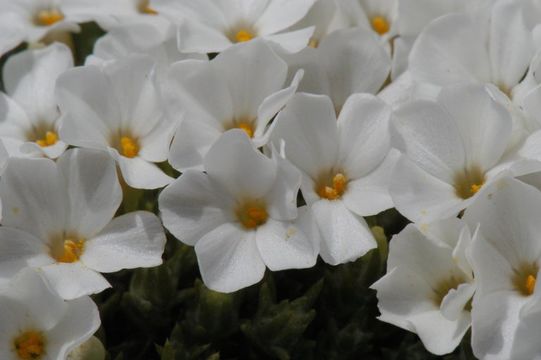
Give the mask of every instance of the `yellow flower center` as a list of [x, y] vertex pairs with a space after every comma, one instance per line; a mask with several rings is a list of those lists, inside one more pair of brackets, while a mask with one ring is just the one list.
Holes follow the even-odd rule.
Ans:
[[13, 341], [15, 351], [19, 359], [24, 360], [38, 360], [42, 358], [45, 353], [45, 339], [42, 333], [38, 331], [33, 330], [29, 330], [16, 337]]
[[58, 136], [56, 132], [52, 131], [46, 131], [45, 135], [40, 139], [38, 139], [35, 141], [39, 146], [44, 147], [51, 146], [56, 144], [58, 140]]
[[454, 180], [455, 193], [459, 198], [466, 199], [470, 198], [474, 195], [481, 189], [485, 182], [485, 175], [479, 167], [475, 166], [468, 169], [463, 172], [456, 174]]
[[250, 123], [246, 123], [242, 122], [238, 124], [237, 127], [245, 132], [248, 136], [248, 137], [252, 138], [254, 134], [254, 130], [252, 124]]
[[64, 19], [64, 15], [57, 9], [43, 9], [45, 10], [40, 10], [37, 14], [35, 18], [35, 23], [39, 26], [50, 26]]
[[434, 289], [434, 303], [439, 307], [445, 297], [449, 292], [449, 291], [453, 289], [457, 289], [459, 285], [466, 282], [462, 276], [452, 275], [448, 278], [444, 279], [438, 283]]
[[239, 43], [240, 42], [246, 42], [252, 40], [255, 36], [250, 30], [246, 29], [240, 29], [235, 33], [234, 38], [235, 42]]
[[311, 38], [310, 39], [308, 45], [309, 47], [316, 48], [319, 46], [319, 40], [313, 37]]
[[330, 200], [335, 200], [341, 198], [345, 191], [346, 190], [348, 181], [346, 176], [343, 173], [339, 172], [332, 176], [321, 176], [320, 180], [316, 186], [316, 191], [318, 195], [322, 198]]
[[267, 222], [268, 216], [265, 203], [259, 200], [249, 200], [244, 202], [237, 208], [236, 213], [237, 218], [242, 225], [247, 229], [254, 229]]
[[514, 269], [514, 275], [512, 281], [515, 288], [518, 292], [525, 296], [529, 296], [532, 295], [535, 289], [536, 282], [536, 278], [539, 268], [537, 264], [534, 263], [530, 264], [523, 264], [518, 270]]
[[149, 0], [144, 0], [140, 2], [139, 8], [139, 12], [143, 14], [152, 15], [157, 15], [158, 13], [158, 12], [150, 7]]
[[382, 35], [388, 32], [390, 28], [390, 25], [386, 18], [382, 16], [374, 16], [371, 20], [371, 24], [374, 31], [381, 35]]
[[224, 130], [236, 129], [240, 129], [244, 131], [248, 136], [248, 137], [253, 138], [255, 132], [255, 128], [254, 126], [255, 120], [248, 117], [243, 117], [239, 119], [235, 119], [224, 126]]
[[119, 148], [121, 155], [122, 155], [129, 158], [133, 158], [137, 156], [140, 150], [139, 145], [137, 139], [134, 138], [129, 136], [122, 136], [120, 139], [120, 150]]
[[85, 242], [81, 239], [73, 239], [69, 238], [64, 240], [62, 246], [58, 247], [56, 252], [53, 256], [57, 262], [64, 263], [73, 263], [79, 261], [80, 258], [84, 251]]

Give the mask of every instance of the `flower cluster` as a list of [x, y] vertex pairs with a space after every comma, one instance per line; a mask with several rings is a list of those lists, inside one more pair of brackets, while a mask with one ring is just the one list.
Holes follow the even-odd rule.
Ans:
[[[391, 239], [386, 275], [371, 286], [377, 291], [381, 320], [416, 333], [428, 351], [438, 355], [452, 352], [471, 328], [471, 346], [476, 356], [485, 359], [534, 359], [541, 350], [536, 336], [541, 329], [541, 291], [536, 281], [541, 263], [541, 180], [541, 60], [540, 43], [541, 7], [536, 0], [98, 0], [0, 0], [0, 55], [5, 55], [0, 96], [0, 196], [2, 208], [0, 234], [0, 359], [64, 359], [95, 332], [101, 323], [96, 306], [89, 297], [111, 286], [102, 273], [161, 265], [168, 232], [183, 243], [194, 247], [202, 280], [212, 290], [231, 293], [259, 282], [268, 270], [312, 268], [319, 257], [330, 266], [355, 261], [378, 245], [367, 218], [394, 207], [412, 223]], [[73, 33], [90, 20], [106, 31], [80, 65], [74, 58]], [[150, 207], [130, 206], [141, 193], [155, 196]]]

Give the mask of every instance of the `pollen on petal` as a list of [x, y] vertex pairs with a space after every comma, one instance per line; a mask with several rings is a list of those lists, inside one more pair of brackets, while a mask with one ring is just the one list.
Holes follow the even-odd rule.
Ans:
[[73, 263], [79, 261], [80, 258], [84, 251], [84, 244], [85, 246], [84, 240], [72, 239], [65, 239], [63, 243], [63, 247], [60, 251], [55, 258], [58, 262], [65, 263]]
[[234, 37], [236, 42], [246, 42], [251, 40], [255, 37], [253, 33], [250, 31], [246, 29], [241, 29], [237, 31]]
[[319, 45], [319, 40], [313, 37], [309, 40], [308, 46], [312, 48], [317, 48]]
[[120, 150], [119, 148], [121, 155], [122, 155], [129, 158], [133, 158], [137, 156], [139, 152], [139, 145], [136, 139], [133, 138], [129, 136], [122, 136], [120, 139]]
[[337, 200], [343, 195], [346, 190], [348, 181], [347, 177], [343, 173], [339, 172], [331, 176], [323, 176], [318, 183], [316, 190], [317, 194], [322, 198], [330, 200]]
[[44, 147], [51, 146], [56, 144], [58, 140], [58, 136], [56, 132], [52, 131], [48, 131], [44, 134], [46, 135], [41, 139], [36, 140], [36, 142], [39, 146]]
[[539, 268], [539, 266], [535, 263], [523, 263], [516, 269], [514, 269], [514, 274], [511, 280], [515, 288], [521, 295], [525, 296], [529, 296], [533, 294], [535, 289], [536, 283], [536, 278]]
[[389, 23], [385, 17], [381, 16], [374, 16], [371, 20], [371, 24], [374, 31], [381, 35], [385, 34], [389, 31], [390, 27]]
[[150, 7], [149, 0], [144, 0], [140, 2], [139, 8], [139, 12], [143, 14], [152, 15], [157, 15], [158, 13], [157, 11]]
[[256, 228], [266, 223], [268, 216], [266, 206], [264, 202], [259, 200], [249, 200], [241, 203], [238, 207], [236, 211], [237, 218], [244, 228], [251, 230]]
[[533, 293], [535, 288], [536, 282], [536, 277], [530, 274], [530, 275], [527, 276], [525, 283], [525, 289], [528, 295], [534, 294]]
[[42, 359], [45, 353], [46, 349], [46, 343], [45, 338], [41, 332], [34, 330], [31, 330], [24, 332], [18, 336], [13, 340], [13, 345], [16, 353], [19, 359], [24, 360], [37, 360]]
[[41, 26], [50, 26], [64, 19], [64, 14], [63, 16], [62, 12], [57, 9], [43, 9], [45, 10], [40, 10], [37, 14], [35, 18], [35, 21], [36, 25]]

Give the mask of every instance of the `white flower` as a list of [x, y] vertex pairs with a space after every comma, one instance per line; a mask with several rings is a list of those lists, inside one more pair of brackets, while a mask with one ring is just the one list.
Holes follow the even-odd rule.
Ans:
[[98, 309], [89, 297], [84, 297], [66, 302], [50, 289], [34, 271], [28, 269], [21, 272], [4, 288], [0, 292], [0, 358], [4, 360], [28, 360], [33, 359], [62, 360], [66, 358], [71, 350], [91, 337], [100, 325]]
[[387, 182], [396, 157], [389, 154], [390, 144], [388, 129], [390, 110], [382, 101], [369, 94], [355, 94], [349, 97], [337, 120], [333, 103], [326, 95], [300, 94], [295, 95], [283, 111], [279, 113], [275, 121], [276, 125], [271, 138], [272, 143], [278, 147], [284, 139], [286, 158], [304, 173], [301, 190], [305, 200], [312, 209], [322, 237], [320, 248], [321, 256], [326, 262], [334, 265], [354, 260], [377, 246], [372, 234], [362, 216], [374, 215], [393, 206], [387, 191]]
[[286, 63], [278, 57], [264, 41], [258, 40], [228, 49], [211, 61], [185, 60], [172, 65], [169, 75], [171, 80], [167, 94], [170, 113], [177, 116], [182, 115], [182, 120], [171, 145], [169, 160], [172, 166], [181, 171], [192, 168], [201, 169], [205, 154], [222, 133], [231, 128], [242, 128], [252, 139], [257, 148], [264, 145], [268, 140], [272, 127], [268, 126], [273, 117], [280, 111], [295, 92], [303, 73], [299, 71], [294, 77], [290, 85], [286, 87], [287, 69]]
[[262, 1], [252, 0], [242, 1], [190, 0], [154, 0], [151, 5], [160, 13], [167, 17], [174, 23], [179, 23], [179, 51], [184, 52], [191, 52], [204, 53], [221, 52], [234, 44], [248, 41], [260, 37], [278, 44], [288, 51], [299, 51], [307, 45], [314, 30], [314, 27], [293, 31], [284, 31], [302, 19], [316, 0], [276, 0]]
[[494, 100], [482, 85], [467, 85], [443, 88], [436, 102], [423, 100], [413, 101], [402, 106], [396, 111], [393, 126], [395, 136], [393, 145], [403, 153], [392, 176], [390, 191], [396, 207], [404, 216], [413, 221], [428, 222], [453, 216], [469, 206], [488, 183], [499, 177], [506, 170], [513, 171], [515, 176], [523, 175], [532, 169], [522, 168], [523, 161], [511, 153], [505, 153], [509, 146], [512, 133], [512, 122], [509, 112], [500, 104]]
[[309, 211], [302, 209], [298, 220], [296, 203], [300, 182], [300, 173], [279, 156], [269, 159], [256, 149], [242, 130], [230, 130], [223, 134], [206, 155], [204, 162], [206, 174], [193, 170], [188, 170], [178, 179], [162, 191], [159, 197], [159, 205], [164, 226], [182, 242], [194, 246], [203, 280], [208, 287], [216, 291], [231, 292], [256, 283], [262, 279], [266, 266], [273, 271], [294, 268], [305, 268], [315, 265], [318, 251], [318, 234]]
[[169, 150], [169, 145], [175, 125], [165, 116], [160, 92], [153, 80], [153, 64], [150, 58], [135, 55], [128, 58], [109, 63], [102, 67], [92, 66], [78, 67], [64, 73], [57, 81], [57, 96], [62, 116], [62, 122], [59, 130], [61, 139], [71, 145], [99, 149], [107, 149], [117, 162], [120, 168], [122, 176], [129, 186], [142, 189], [152, 189], [162, 187], [173, 180], [153, 163], [165, 161]]
[[[79, 31], [78, 21], [83, 20], [78, 15], [72, 14], [69, 8], [67, 12], [64, 8], [64, 4], [69, 4], [68, 1], [58, 0], [26, 0], [22, 1], [0, 0], [0, 8], [4, 17], [0, 18], [5, 21], [0, 22], [0, 33], [11, 33], [11, 28], [15, 25], [18, 32], [9, 38], [5, 37], [0, 45], [0, 50], [5, 46], [7, 50], [16, 46], [22, 41], [33, 43], [39, 42], [52, 33]], [[71, 3], [76, 3], [77, 0], [71, 0]]]
[[472, 316], [472, 348], [477, 357], [485, 359], [531, 359], [538, 358], [539, 354], [537, 338], [532, 336], [537, 333], [539, 325], [531, 321], [539, 318], [538, 311], [541, 293], [537, 281], [541, 264], [541, 243], [539, 239], [541, 224], [538, 217], [541, 210], [541, 193], [536, 189], [517, 180], [511, 179], [502, 179], [489, 188], [465, 213], [464, 220], [474, 226], [479, 224], [481, 236], [472, 242], [471, 262], [475, 275], [477, 288], [473, 303]]
[[299, 88], [300, 91], [316, 94], [329, 95], [338, 113], [349, 96], [354, 93], [368, 93], [375, 94], [380, 90], [388, 76], [390, 68], [390, 57], [375, 36], [370, 32], [359, 28], [336, 31], [324, 38], [316, 49], [309, 47], [298, 53], [289, 55], [285, 54], [282, 56], [289, 65], [290, 77], [299, 69], [304, 69], [305, 74]]
[[57, 78], [65, 71], [73, 66], [73, 61], [70, 49], [58, 42], [45, 48], [36, 50], [27, 50], [9, 57], [3, 69], [3, 76], [5, 88], [8, 96], [0, 93], [0, 136], [10, 155], [23, 156], [46, 156], [54, 159], [61, 155], [68, 146], [59, 139], [58, 133], [59, 119], [60, 115], [55, 96], [55, 87]]
[[26, 267], [39, 268], [39, 272], [62, 297], [71, 299], [101, 291], [111, 285], [99, 272], [112, 272], [127, 268], [156, 266], [160, 264], [165, 242], [165, 236], [159, 219], [153, 214], [143, 211], [131, 213], [112, 219], [122, 200], [122, 193], [117, 178], [115, 163], [105, 151], [74, 149], [63, 154], [56, 163], [48, 159], [11, 158], [0, 182], [0, 196], [3, 202], [3, 225], [0, 229], [0, 278], [10, 278], [20, 268]]
[[471, 324], [471, 299], [475, 289], [472, 270], [466, 256], [466, 251], [472, 240], [470, 232], [466, 224], [460, 220], [456, 218], [428, 224], [418, 225], [410, 224], [391, 240], [389, 256], [387, 262], [387, 274], [370, 287], [377, 290], [378, 304], [381, 315], [379, 319], [418, 334], [425, 347], [432, 353], [440, 355], [452, 352], [459, 344]]
[[512, 98], [516, 87], [524, 77], [527, 71], [535, 50], [532, 33], [525, 23], [523, 2], [505, 1], [498, 1], [490, 7], [485, 8], [483, 12], [472, 11], [467, 14], [450, 14], [432, 21], [421, 33], [411, 51], [409, 62], [409, 68], [416, 79], [441, 86], [468, 83], [489, 83], [506, 95]]
[[369, 29], [381, 36], [386, 41], [396, 34], [396, 25], [398, 13], [398, 0], [338, 0], [337, 3], [341, 11], [342, 15], [348, 22], [351, 26]]
[[106, 34], [98, 39], [94, 46], [93, 53], [86, 58], [85, 65], [102, 65], [110, 61], [130, 57], [136, 54], [146, 55], [152, 58], [156, 65], [155, 69], [157, 78], [158, 84], [164, 84], [167, 79], [167, 72], [170, 65], [178, 61], [188, 59], [207, 59], [207, 56], [202, 54], [183, 54], [178, 51], [177, 44], [176, 35], [170, 24], [163, 25], [144, 23], [132, 23], [121, 26], [115, 27]]
[[79, 13], [85, 14], [87, 18], [97, 22], [101, 28], [109, 31], [121, 26], [128, 24], [139, 24], [143, 23], [155, 25], [160, 25], [170, 23], [164, 17], [159, 15], [157, 11], [152, 6], [149, 0], [67, 0], [65, 6], [71, 5]]

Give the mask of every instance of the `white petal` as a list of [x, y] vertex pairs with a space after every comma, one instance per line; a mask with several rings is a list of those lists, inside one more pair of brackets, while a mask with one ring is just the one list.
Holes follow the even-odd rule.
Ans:
[[[298, 269], [311, 267], [315, 265], [317, 258], [317, 245], [313, 243], [310, 232], [305, 233], [305, 229], [310, 230], [308, 226], [304, 228], [293, 222], [283, 222], [270, 219], [267, 223], [257, 228], [255, 240], [261, 257], [269, 269], [273, 271], [288, 269]], [[314, 223], [310, 215], [304, 215], [309, 217], [306, 223]], [[318, 231], [316, 227], [315, 231]]]
[[309, 27], [293, 31], [290, 31], [271, 35], [267, 35], [262, 38], [272, 43], [279, 45], [279, 50], [291, 53], [295, 53], [300, 51], [305, 48], [314, 32], [315, 27]]
[[359, 28], [336, 31], [324, 38], [318, 49], [321, 53], [323, 65], [330, 81], [330, 94], [336, 108], [340, 109], [350, 95], [354, 93], [370, 93], [375, 94], [381, 87], [389, 74], [391, 63], [390, 57], [372, 31]]
[[166, 240], [164, 232], [159, 219], [154, 214], [144, 211], [138, 211], [123, 215], [114, 219], [96, 236], [86, 241], [84, 251], [80, 260], [91, 269], [101, 272], [113, 272], [125, 269], [159, 266], [162, 262], [162, 256]]
[[262, 197], [270, 191], [276, 179], [277, 167], [275, 163], [254, 148], [250, 140], [244, 131], [237, 129], [233, 129], [224, 133], [212, 147], [207, 154], [204, 160], [205, 169], [210, 177], [215, 181], [219, 182], [232, 195], [257, 199]]
[[3, 70], [6, 92], [11, 95], [14, 100], [21, 105], [32, 120], [37, 121], [45, 121], [49, 123], [54, 121], [59, 117], [55, 95], [55, 86], [57, 78], [65, 71], [73, 66], [73, 61], [71, 50], [66, 46], [60, 43], [55, 43], [43, 49], [31, 50], [27, 50], [10, 57], [6, 63]]
[[325, 262], [335, 265], [355, 260], [370, 250], [378, 246], [371, 232], [363, 218], [356, 216], [347, 209], [342, 201], [338, 200], [333, 201], [325, 200], [316, 201], [312, 206], [314, 216], [322, 236], [320, 247], [321, 256]]
[[0, 227], [0, 278], [7, 280], [14, 276], [20, 270], [26, 267], [34, 267], [52, 263], [52, 259], [48, 255], [48, 249], [43, 241], [26, 232], [5, 226]]
[[111, 138], [113, 129], [118, 129], [121, 122], [120, 106], [114, 96], [109, 80], [97, 66], [86, 66], [68, 70], [58, 78], [56, 91], [60, 109], [63, 115], [59, 131], [61, 139], [69, 144], [83, 147], [98, 148], [104, 148], [108, 146]]
[[161, 215], [164, 225], [176, 238], [189, 245], [193, 245], [208, 232], [230, 220], [225, 210], [233, 207], [233, 199], [227, 196], [227, 192], [223, 190], [205, 174], [196, 171], [188, 170], [161, 192], [158, 201]]
[[[465, 214], [465, 219], [472, 227], [479, 223], [482, 236], [489, 242], [487, 246], [492, 247], [516, 269], [525, 263], [537, 262], [541, 255], [541, 243], [537, 240], [541, 229], [541, 224], [538, 220], [537, 214], [541, 212], [541, 193], [536, 188], [513, 179], [508, 178], [497, 181], [484, 192], [467, 210]], [[484, 287], [484, 283], [480, 281], [480, 286]], [[482, 273], [486, 272], [481, 268]], [[483, 250], [484, 254], [488, 250]]]
[[178, 50], [184, 53], [204, 53], [221, 52], [234, 44], [226, 37], [223, 31], [221, 31], [217, 28], [186, 18], [182, 18], [178, 27]]
[[371, 95], [365, 94], [354, 94], [348, 98], [342, 109], [338, 118], [338, 122], [340, 149], [340, 163], [347, 175], [351, 179], [358, 179], [369, 174], [377, 167], [380, 166], [390, 149], [389, 122], [391, 114], [391, 109], [381, 100]]
[[397, 110], [392, 122], [393, 140], [393, 145], [418, 166], [428, 173], [449, 184], [454, 183], [454, 176], [457, 171], [463, 171], [466, 159], [462, 139], [459, 130], [452, 117], [437, 103], [422, 100], [418, 100], [404, 105]]
[[272, 34], [285, 29], [293, 25], [304, 17], [315, 2], [315, 0], [300, 0], [292, 2], [288, 0], [275, 0], [268, 3], [268, 5], [261, 16], [254, 25], [259, 30], [262, 35]]
[[489, 44], [493, 82], [510, 90], [513, 87], [523, 78], [527, 70], [534, 51], [533, 39], [531, 31], [526, 26], [523, 15], [524, 7], [518, 3], [504, 2], [500, 2], [492, 7], [492, 13], [490, 27], [490, 42]]
[[347, 190], [343, 195], [343, 201], [347, 208], [358, 215], [363, 216], [369, 216], [377, 214], [394, 206], [389, 190], [390, 181], [396, 164], [400, 155], [397, 150], [391, 150], [380, 166], [370, 173], [363, 177], [349, 182], [347, 186]]
[[129, 158], [119, 155], [117, 151], [113, 149], [110, 149], [120, 168], [123, 178], [129, 186], [139, 189], [155, 189], [163, 187], [173, 181], [173, 178], [167, 175], [155, 164], [147, 161], [140, 157]]
[[11, 158], [0, 182], [0, 195], [2, 199], [2, 207], [3, 225], [14, 227], [27, 231], [45, 242], [52, 236], [57, 235], [59, 231], [64, 230], [66, 213], [68, 205], [65, 183], [53, 161], [46, 159], [33, 159]]
[[455, 188], [424, 171], [403, 156], [398, 161], [393, 172], [389, 189], [392, 198], [396, 208], [402, 214], [412, 221], [430, 222], [437, 219], [444, 219], [458, 214], [467, 204], [455, 194]]
[[223, 292], [230, 293], [259, 282], [263, 277], [265, 269], [265, 265], [259, 254], [256, 244], [255, 235], [255, 231], [245, 231], [236, 225], [227, 223], [220, 226], [207, 234], [196, 243], [195, 248], [202, 277], [206, 286], [213, 290]]
[[336, 164], [338, 153], [338, 132], [333, 105], [328, 97], [319, 95], [301, 94], [296, 94], [287, 105], [285, 109], [281, 111], [275, 120], [276, 124], [271, 139], [274, 145], [279, 149], [281, 140], [285, 140], [285, 152], [287, 159], [310, 176], [315, 178], [323, 171], [328, 171]]
[[53, 289], [63, 298], [67, 300], [75, 299], [85, 295], [96, 294], [111, 286], [107, 280], [99, 273], [86, 267], [79, 261], [74, 263], [59, 263], [41, 267], [40, 274]]
[[438, 99], [457, 126], [461, 136], [467, 165], [480, 167], [484, 170], [493, 167], [500, 159], [510, 142], [512, 127], [512, 120], [509, 112], [492, 98], [482, 85], [451, 86], [444, 88], [439, 95]]
[[122, 200], [122, 192], [117, 177], [115, 161], [104, 151], [81, 149], [74, 149], [65, 153], [57, 162], [58, 166], [66, 181], [69, 205], [69, 212], [66, 226], [68, 230], [76, 231], [80, 235], [87, 238], [96, 235], [112, 219]]
[[459, 320], [465, 311], [465, 307], [472, 297], [475, 291], [475, 285], [466, 283], [464, 283], [459, 285], [456, 289], [450, 289], [447, 295], [443, 299], [440, 307], [443, 316], [450, 320], [455, 321]]
[[450, 14], [432, 21], [419, 36], [412, 49], [409, 58], [410, 70], [418, 80], [424, 81], [442, 86], [447, 85], [470, 82], [490, 82], [490, 64], [482, 23], [476, 24], [467, 15], [459, 14]]
[[264, 40], [254, 40], [242, 45], [229, 48], [216, 57], [211, 63], [216, 72], [225, 76], [233, 104], [234, 114], [238, 117], [256, 117], [260, 106], [267, 97], [283, 88], [287, 75], [287, 65], [269, 46]]
[[24, 19], [14, 13], [8, 12], [0, 15], [0, 22], [2, 25], [2, 30], [0, 33], [0, 56], [3, 55], [10, 50], [14, 48], [23, 41], [25, 36], [24, 31]]
[[69, 302], [65, 313], [61, 320], [57, 323], [55, 327], [47, 331], [46, 335], [48, 340], [47, 347], [48, 354], [58, 354], [58, 359], [64, 359], [69, 353], [73, 349], [87, 340], [97, 331], [100, 326], [100, 315], [97, 307], [89, 297], [83, 297]]

